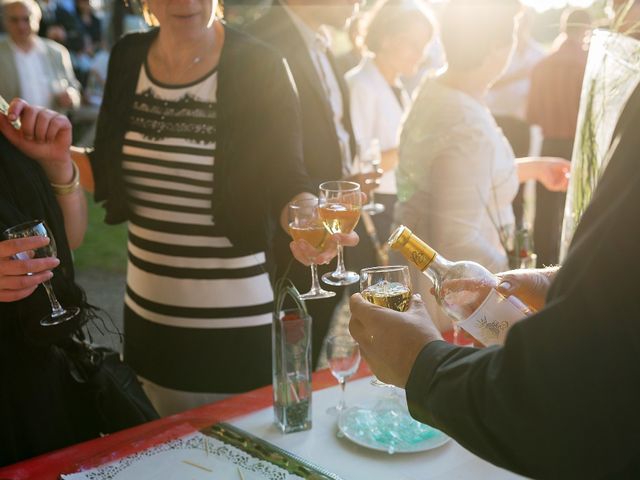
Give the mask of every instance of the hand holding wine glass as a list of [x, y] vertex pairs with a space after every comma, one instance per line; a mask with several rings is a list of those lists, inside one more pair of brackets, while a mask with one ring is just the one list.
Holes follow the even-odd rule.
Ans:
[[[350, 234], [359, 222], [362, 197], [359, 184], [353, 182], [339, 181], [333, 181], [320, 184], [319, 207], [319, 214], [325, 227], [330, 234]], [[335, 286], [349, 285], [357, 282], [360, 278], [356, 272], [347, 271], [344, 264], [342, 243], [338, 243], [338, 254], [337, 267], [335, 271], [322, 276], [324, 283]]]
[[332, 414], [339, 414], [346, 409], [345, 395], [346, 381], [358, 370], [361, 359], [358, 343], [349, 335], [337, 335], [327, 338], [327, 358], [332, 375], [337, 379], [341, 388], [341, 399], [337, 406], [329, 408], [327, 413]]
[[[28, 222], [17, 225], [4, 231], [3, 235], [7, 240], [23, 239], [27, 239], [31, 237], [45, 237], [49, 239], [49, 242], [41, 242], [39, 247], [14, 253], [13, 257], [19, 260], [25, 260], [29, 258], [40, 259], [44, 259], [56, 257], [57, 253], [55, 241], [51, 232], [44, 221], [38, 220], [33, 220]], [[66, 309], [61, 306], [53, 290], [50, 280], [53, 275], [41, 282], [47, 293], [51, 307], [51, 313], [40, 320], [40, 324], [44, 326], [53, 326], [70, 320], [76, 317], [81, 310], [77, 307], [71, 307]], [[23, 242], [24, 248], [28, 242]]]
[[[412, 294], [411, 289], [411, 282], [409, 270], [407, 266], [382, 266], [378, 267], [365, 268], [361, 271], [360, 278], [360, 288], [363, 298], [376, 305], [400, 312], [404, 312], [408, 309]], [[390, 386], [374, 378], [372, 384], [376, 386]]]
[[315, 198], [306, 198], [292, 202], [289, 206], [289, 231], [294, 241], [301, 243], [305, 243], [312, 248], [308, 257], [310, 261], [312, 283], [309, 292], [299, 296], [304, 300], [310, 300], [328, 298], [335, 296], [336, 292], [326, 291], [320, 286], [317, 271], [317, 258], [323, 251], [326, 247], [329, 240], [329, 234], [323, 224], [318, 211], [318, 200]]
[[366, 300], [361, 294], [353, 294], [350, 300], [351, 317], [349, 326], [350, 332], [360, 346], [361, 354], [374, 374], [380, 379], [388, 384], [404, 388], [412, 368], [418, 355], [427, 344], [433, 341], [442, 340], [441, 334], [430, 318], [423, 301], [417, 294], [413, 296], [406, 311], [402, 312], [379, 306]]
[[14, 302], [30, 296], [41, 283], [51, 279], [53, 275], [52, 270], [59, 265], [60, 261], [55, 257], [39, 258], [34, 258], [26, 252], [32, 252], [49, 244], [49, 238], [37, 236], [35, 237], [19, 238], [0, 241], [0, 302]]

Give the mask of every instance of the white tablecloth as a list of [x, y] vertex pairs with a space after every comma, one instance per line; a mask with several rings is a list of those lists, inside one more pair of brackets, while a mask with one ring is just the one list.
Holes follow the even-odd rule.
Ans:
[[[434, 479], [445, 480], [487, 480], [520, 479], [524, 478], [487, 463], [471, 453], [452, 440], [437, 449], [419, 453], [390, 455], [386, 453], [368, 449], [355, 444], [345, 438], [337, 438], [337, 418], [327, 414], [326, 410], [338, 402], [340, 393], [338, 387], [313, 392], [313, 428], [308, 431], [283, 435], [273, 424], [273, 408], [268, 408], [234, 420], [232, 424], [300, 456], [341, 476], [346, 480], [429, 480]], [[386, 389], [370, 385], [370, 378], [365, 378], [347, 384], [347, 406], [375, 404], [375, 397], [387, 394]]]

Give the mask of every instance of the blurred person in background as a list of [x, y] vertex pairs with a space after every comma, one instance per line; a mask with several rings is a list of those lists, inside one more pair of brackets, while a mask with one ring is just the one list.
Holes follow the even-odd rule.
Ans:
[[84, 43], [83, 40], [82, 28], [75, 15], [75, 6], [72, 0], [71, 5], [63, 4], [58, 0], [37, 0], [42, 12], [38, 34], [42, 37], [55, 41], [63, 45], [71, 51], [76, 51], [83, 48]]
[[75, 110], [80, 104], [80, 86], [74, 74], [69, 53], [65, 47], [51, 40], [39, 37], [36, 32], [40, 23], [41, 11], [35, 0], [0, 0], [3, 13], [4, 24], [8, 34], [6, 38], [0, 39], [0, 77], [0, 95], [9, 99], [20, 97], [30, 103], [66, 113]]
[[76, 74], [83, 87], [87, 87], [88, 76], [91, 66], [93, 57], [101, 45], [102, 39], [102, 24], [99, 18], [97, 17], [89, 0], [76, 0], [75, 5], [75, 15], [77, 23], [80, 27], [82, 38], [82, 48], [76, 51], [72, 51], [72, 58]]
[[520, 18], [516, 46], [510, 63], [505, 71], [491, 87], [487, 95], [487, 105], [495, 117], [510, 117], [522, 120], [526, 118], [527, 101], [531, 83], [530, 79], [532, 70], [535, 66], [545, 55], [544, 49], [531, 37], [531, 28], [536, 14], [530, 9], [525, 9]]
[[364, 49], [364, 37], [363, 28], [364, 18], [361, 12], [355, 14], [348, 20], [346, 29], [351, 48], [346, 52], [336, 57], [335, 61], [338, 71], [344, 75], [350, 70], [358, 65], [363, 57]]
[[[570, 160], [576, 131], [582, 84], [588, 56], [588, 44], [592, 20], [590, 15], [585, 9], [566, 9], [561, 18], [561, 33], [554, 43], [554, 50], [534, 67], [531, 78], [531, 89], [528, 102], [527, 121], [542, 128], [544, 138], [541, 155], [560, 157]], [[536, 196], [536, 215], [534, 227], [534, 243], [540, 266], [555, 265], [559, 259], [560, 237], [564, 210], [565, 194], [561, 192], [552, 192], [538, 184]]]
[[[139, 375], [147, 393], [161, 415], [167, 415], [271, 383], [271, 333], [273, 294], [269, 276], [271, 256], [270, 244], [275, 229], [288, 228], [287, 207], [290, 200], [311, 195], [303, 163], [298, 104], [287, 66], [278, 52], [223, 23], [216, 0], [165, 1], [149, 0], [141, 3], [147, 20], [156, 27], [147, 32], [126, 35], [113, 47], [97, 129], [94, 151], [89, 153], [95, 186], [95, 199], [106, 207], [106, 224], [128, 221], [129, 240], [124, 322], [125, 338], [124, 357]], [[76, 150], [77, 162], [86, 166], [87, 156]]]
[[382, 381], [405, 389], [411, 416], [448, 434], [467, 449], [490, 462], [531, 479], [640, 479], [640, 361], [640, 297], [638, 291], [640, 228], [636, 220], [640, 215], [640, 170], [637, 163], [640, 150], [640, 85], [630, 98], [618, 122], [607, 157], [611, 158], [575, 233], [569, 252], [561, 268], [513, 271], [502, 275], [504, 282], [499, 288], [504, 295], [516, 295], [540, 311], [515, 324], [509, 331], [504, 345], [481, 349], [456, 346], [443, 342], [419, 299], [415, 296], [407, 312], [401, 313], [365, 301], [360, 294], [352, 296], [350, 330], [373, 373]]
[[[311, 179], [312, 187], [315, 192], [323, 181], [343, 180], [360, 181], [364, 191], [373, 187], [364, 176], [353, 174], [353, 163], [356, 147], [352, 126], [348, 90], [344, 77], [335, 64], [335, 60], [330, 49], [330, 38], [327, 26], [343, 29], [348, 21], [358, 10], [359, 0], [328, 0], [321, 2], [310, 2], [306, 0], [274, 0], [262, 17], [248, 27], [248, 32], [270, 45], [283, 55], [289, 65], [298, 95], [301, 115], [304, 164]], [[335, 308], [341, 299], [339, 294], [332, 298], [309, 302], [307, 306], [313, 319], [312, 346], [314, 368], [318, 362], [325, 337], [329, 329]], [[346, 264], [353, 270], [376, 264], [375, 250], [369, 236], [360, 233], [361, 242], [358, 248], [346, 251]], [[284, 231], [277, 233], [274, 245], [277, 265], [276, 277], [284, 275], [292, 258], [289, 247], [290, 239]], [[300, 291], [307, 291], [310, 284], [308, 269], [294, 262], [287, 274]], [[319, 265], [319, 273], [329, 272], [329, 267]], [[363, 233], [361, 221], [356, 230]]]
[[[520, 6], [518, 0], [451, 0], [445, 9], [441, 27], [441, 37], [449, 65], [445, 72], [424, 82], [403, 125], [399, 149], [399, 165], [397, 171], [398, 201], [395, 211], [395, 224], [404, 224], [446, 258], [453, 260], [469, 260], [477, 262], [494, 272], [505, 271], [508, 266], [505, 237], [514, 227], [515, 220], [512, 203], [521, 182], [531, 179], [539, 180], [551, 190], [566, 190], [568, 162], [560, 159], [525, 159], [517, 161], [509, 144], [498, 127], [485, 102], [486, 91], [507, 67], [515, 43], [517, 23]], [[415, 291], [423, 294], [430, 313], [441, 329], [450, 328], [450, 320], [442, 312], [429, 292], [432, 284], [418, 271], [412, 268], [412, 279]]]
[[356, 141], [363, 152], [370, 146], [372, 141], [378, 140], [382, 156], [382, 168], [384, 172], [375, 196], [376, 201], [384, 205], [385, 211], [373, 217], [379, 239], [383, 243], [389, 237], [395, 204], [397, 197], [395, 170], [398, 160], [398, 147], [401, 122], [412, 101], [401, 80], [401, 76], [412, 76], [416, 73], [435, 30], [434, 20], [421, 0], [382, 0], [372, 10], [365, 25], [365, 46], [367, 51], [361, 63], [345, 76], [350, 90], [351, 114]]

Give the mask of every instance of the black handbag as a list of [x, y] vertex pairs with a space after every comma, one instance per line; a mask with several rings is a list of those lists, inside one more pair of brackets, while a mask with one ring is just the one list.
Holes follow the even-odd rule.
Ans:
[[67, 362], [70, 374], [74, 381], [84, 387], [98, 417], [98, 425], [102, 433], [110, 433], [160, 418], [142, 388], [133, 369], [121, 360], [119, 353], [109, 348], [94, 345], [80, 338], [74, 337], [59, 347]]

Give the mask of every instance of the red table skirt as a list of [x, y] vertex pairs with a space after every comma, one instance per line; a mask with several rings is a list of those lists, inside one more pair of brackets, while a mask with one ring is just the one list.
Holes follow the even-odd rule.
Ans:
[[[201, 430], [214, 424], [248, 414], [272, 405], [272, 387], [268, 386], [262, 388], [168, 417], [46, 454], [0, 469], [0, 479], [23, 480], [23, 479], [56, 480], [63, 473], [72, 473], [83, 469], [92, 468], [126, 456], [197, 430]], [[323, 370], [313, 374], [313, 387], [314, 391], [337, 385], [329, 370]], [[364, 362], [358, 371], [352, 379], [361, 378], [372, 374]], [[451, 332], [446, 332], [445, 339], [451, 341]]]
[[[272, 405], [272, 387], [268, 386], [262, 388], [168, 417], [46, 454], [0, 469], [0, 479], [23, 480], [21, 479], [57, 480], [61, 473], [70, 473], [104, 464], [194, 431], [202, 429], [222, 421], [245, 415]], [[338, 385], [328, 369], [313, 374], [313, 389], [318, 390]], [[364, 362], [353, 378], [360, 378], [372, 374]]]

